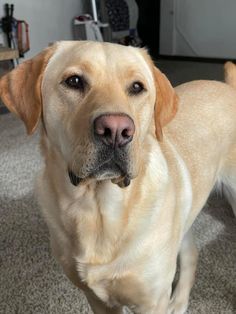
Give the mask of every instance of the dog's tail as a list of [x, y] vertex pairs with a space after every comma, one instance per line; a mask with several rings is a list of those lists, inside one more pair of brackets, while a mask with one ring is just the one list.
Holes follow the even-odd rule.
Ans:
[[227, 62], [226, 62], [224, 66], [225, 82], [236, 89], [236, 65], [233, 63], [229, 61]]

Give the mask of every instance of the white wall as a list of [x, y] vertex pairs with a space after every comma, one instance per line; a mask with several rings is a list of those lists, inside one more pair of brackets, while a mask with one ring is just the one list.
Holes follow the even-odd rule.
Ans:
[[72, 19], [76, 16], [85, 13], [87, 1], [85, 0], [14, 0], [8, 1], [4, 0], [0, 0], [0, 16], [5, 15], [3, 5], [7, 2], [15, 5], [14, 10], [14, 18], [25, 20], [29, 25], [30, 42], [31, 50], [25, 55], [25, 59], [31, 57], [38, 53], [50, 43], [59, 40], [68, 40], [72, 39]]
[[236, 58], [236, 31], [236, 0], [161, 0], [161, 25], [160, 50], [162, 54], [208, 57], [225, 58]]

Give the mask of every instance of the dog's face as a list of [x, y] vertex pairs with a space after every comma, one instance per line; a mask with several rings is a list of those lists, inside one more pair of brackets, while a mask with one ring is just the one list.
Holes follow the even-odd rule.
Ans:
[[137, 176], [142, 155], [142, 149], [145, 145], [145, 139], [148, 133], [153, 131], [155, 123], [157, 137], [160, 139], [162, 135], [162, 127], [171, 120], [176, 111], [176, 96], [173, 89], [164, 75], [154, 67], [150, 58], [144, 50], [107, 43], [87, 42], [61, 42], [48, 49], [33, 59], [22, 64], [15, 70], [0, 80], [1, 95], [3, 100], [10, 110], [15, 112], [24, 120], [29, 134], [34, 130], [40, 117], [42, 117], [50, 144], [60, 152], [67, 165], [71, 181], [75, 186], [81, 181], [91, 178], [97, 180], [110, 179], [121, 186], [127, 186], [132, 178]]

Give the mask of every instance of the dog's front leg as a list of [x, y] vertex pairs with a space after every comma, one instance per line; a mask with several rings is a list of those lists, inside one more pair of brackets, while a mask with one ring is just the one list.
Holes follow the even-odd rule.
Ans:
[[187, 310], [190, 292], [194, 282], [195, 276], [196, 266], [197, 268], [198, 253], [191, 230], [184, 236], [182, 243], [179, 255], [180, 261], [180, 273], [178, 282], [172, 296], [170, 305], [168, 310], [168, 314], [183, 314]]
[[147, 303], [143, 302], [130, 307], [133, 313], [138, 314], [167, 314], [170, 298], [171, 289], [169, 289], [169, 291], [160, 295], [157, 302], [155, 298], [152, 298], [150, 295], [150, 300], [148, 301], [147, 299]]
[[91, 291], [87, 290], [88, 291], [84, 291], [90, 306], [94, 314], [122, 314], [123, 312], [123, 311], [122, 307], [109, 307], [103, 302]]

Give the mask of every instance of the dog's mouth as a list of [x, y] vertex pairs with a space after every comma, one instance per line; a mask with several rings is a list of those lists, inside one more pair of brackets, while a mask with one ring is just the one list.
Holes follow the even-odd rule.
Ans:
[[[125, 176], [120, 176], [116, 178], [112, 178], [111, 181], [112, 183], [117, 184], [120, 188], [124, 188], [130, 185], [131, 180], [129, 176], [127, 175], [123, 175]], [[75, 173], [69, 170], [68, 169], [68, 173], [70, 181], [74, 186], [78, 186], [79, 184], [85, 180], [86, 179], [78, 177]], [[107, 177], [106, 179], [108, 179]]]
[[95, 167], [85, 176], [82, 177], [78, 175], [73, 171], [70, 169], [68, 169], [68, 173], [70, 181], [74, 186], [77, 186], [83, 182], [87, 182], [85, 181], [89, 179], [94, 179], [98, 181], [107, 180], [111, 180], [112, 183], [116, 184], [120, 187], [122, 188], [126, 187], [130, 184], [131, 180], [131, 176], [128, 172], [127, 168], [127, 162], [113, 159], [115, 158], [111, 158], [107, 160], [101, 163], [101, 162]]

